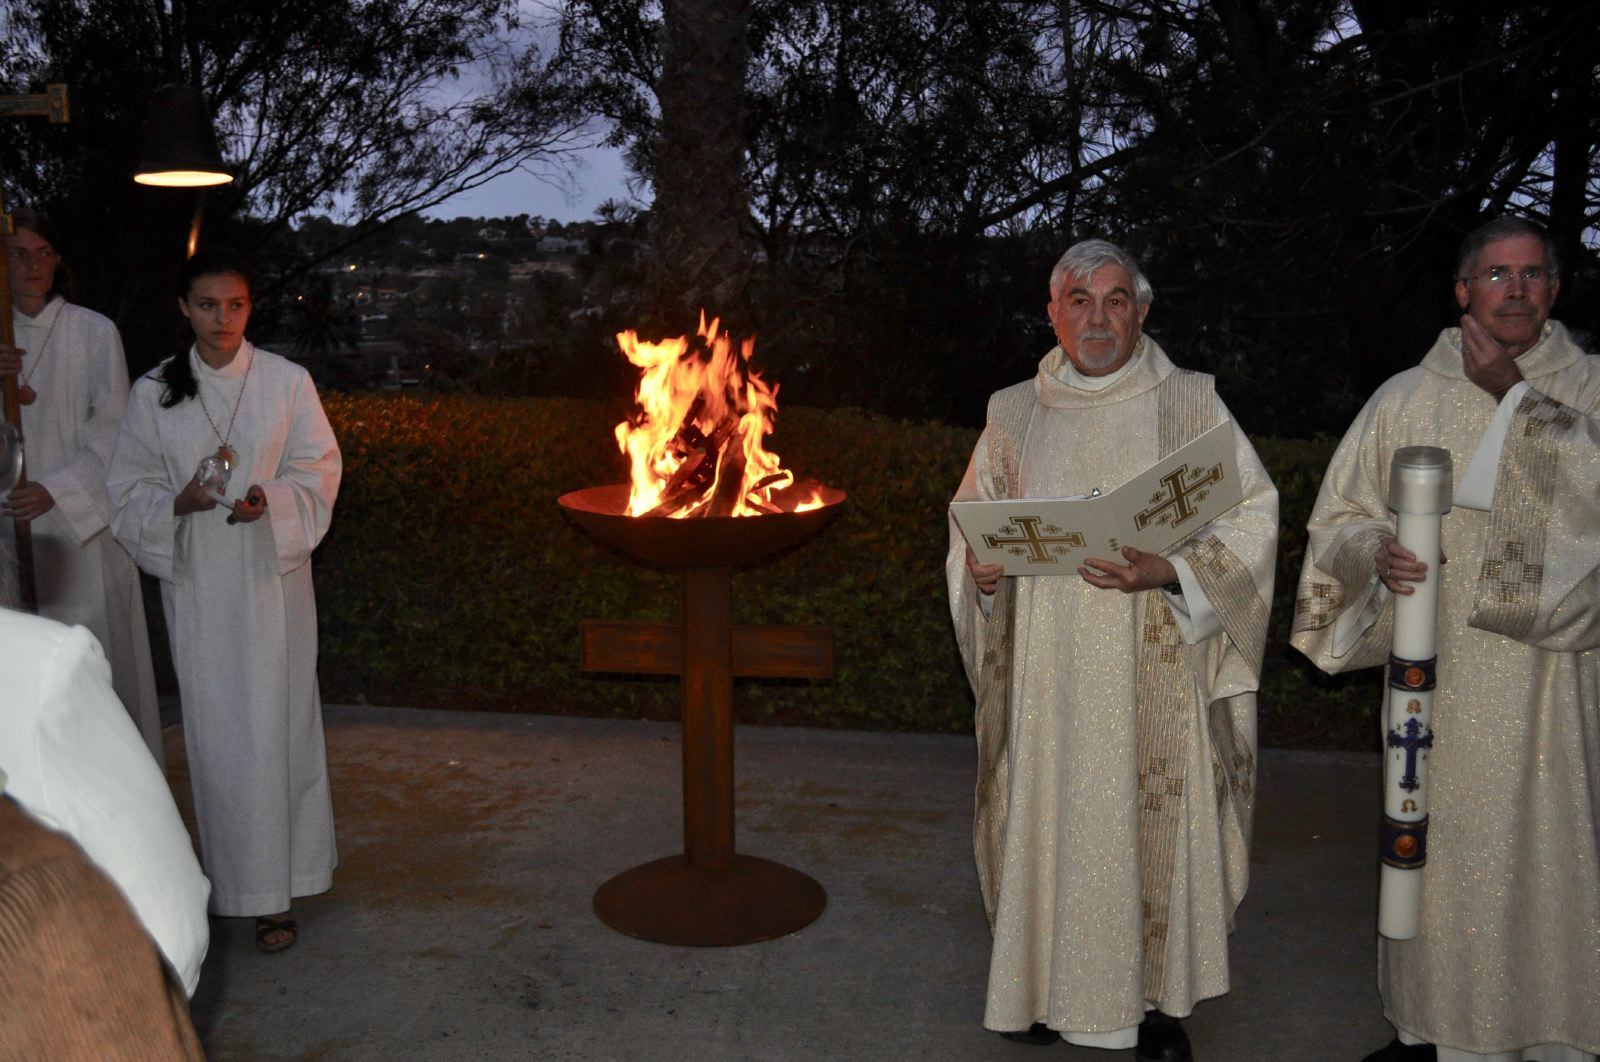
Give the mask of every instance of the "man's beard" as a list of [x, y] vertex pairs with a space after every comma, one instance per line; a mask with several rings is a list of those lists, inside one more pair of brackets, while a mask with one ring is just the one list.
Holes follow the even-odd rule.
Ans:
[[[1115, 363], [1122, 355], [1117, 343], [1117, 337], [1114, 332], [1092, 329], [1080, 333], [1078, 346], [1079, 352], [1078, 356], [1085, 369], [1104, 369]], [[1109, 341], [1112, 345], [1106, 352], [1097, 354], [1088, 352], [1087, 344], [1096, 341]]]

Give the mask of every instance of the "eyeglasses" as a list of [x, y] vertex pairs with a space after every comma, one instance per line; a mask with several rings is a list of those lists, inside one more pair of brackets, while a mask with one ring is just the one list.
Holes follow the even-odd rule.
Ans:
[[36, 261], [42, 264], [48, 264], [58, 259], [60, 254], [54, 249], [47, 246], [33, 252], [23, 248], [13, 248], [9, 250], [9, 258], [14, 262], [24, 265]]
[[1529, 267], [1520, 271], [1507, 267], [1497, 266], [1490, 269], [1483, 274], [1464, 276], [1459, 278], [1464, 282], [1480, 279], [1484, 279], [1493, 284], [1500, 284], [1508, 281], [1515, 277], [1519, 277], [1526, 283], [1530, 285], [1553, 281], [1555, 275], [1554, 271], [1548, 271], [1541, 267]]

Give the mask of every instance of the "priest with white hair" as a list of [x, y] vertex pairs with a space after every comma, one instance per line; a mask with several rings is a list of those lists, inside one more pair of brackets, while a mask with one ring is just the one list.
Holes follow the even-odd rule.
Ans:
[[[979, 563], [952, 519], [946, 568], [954, 627], [975, 696], [979, 760], [975, 843], [980, 881], [993, 935], [984, 1025], [1017, 1042], [1134, 1049], [1142, 1062], [1185, 1062], [1193, 1052], [1180, 1022], [1198, 1002], [1229, 989], [1227, 939], [1246, 886], [1256, 763], [1255, 704], [1274, 575], [1278, 496], [1243, 431], [1235, 421], [1232, 437], [1244, 500], [1161, 556], [1124, 545], [1119, 555], [1088, 559], [1074, 574], [1007, 576], [1001, 565]], [[955, 500], [1070, 497], [1110, 491], [1232, 416], [1215, 393], [1213, 377], [1178, 368], [1143, 327], [1152, 299], [1151, 286], [1129, 254], [1104, 240], [1086, 240], [1070, 248], [1051, 273], [1048, 315], [1060, 345], [1043, 357], [1033, 378], [997, 393]]]

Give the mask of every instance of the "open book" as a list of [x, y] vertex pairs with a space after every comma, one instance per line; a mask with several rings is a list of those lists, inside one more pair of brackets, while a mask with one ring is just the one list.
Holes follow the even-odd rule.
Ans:
[[1236, 462], [1232, 422], [1226, 420], [1109, 492], [1094, 497], [952, 502], [949, 509], [980, 562], [1004, 564], [1007, 575], [1076, 575], [1076, 568], [1089, 556], [1123, 563], [1119, 550], [1126, 544], [1147, 552], [1163, 553], [1243, 500]]

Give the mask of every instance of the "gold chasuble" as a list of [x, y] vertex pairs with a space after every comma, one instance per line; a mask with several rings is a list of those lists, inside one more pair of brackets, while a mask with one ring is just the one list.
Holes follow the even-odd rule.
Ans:
[[[965, 570], [965, 541], [952, 521], [947, 573], [956, 635], [975, 694], [979, 760], [975, 846], [981, 886], [994, 933], [985, 1026], [1006, 1032], [1041, 1022], [1065, 1033], [1109, 1034], [1135, 1027], [1149, 1005], [1179, 1017], [1228, 988], [1227, 936], [1245, 888], [1255, 770], [1255, 697], [1272, 590], [1278, 497], [1242, 430], [1234, 429], [1244, 502], [1180, 544], [1169, 556], [1185, 560], [1211, 612], [1209, 635], [1189, 639], [1161, 590], [1130, 595], [1089, 585], [1076, 575], [1005, 578], [997, 594], [985, 602]], [[1229, 417], [1208, 376], [1177, 369], [1153, 340], [1143, 336], [1128, 368], [1100, 391], [1058, 379], [1066, 358], [1058, 347], [1042, 360], [1036, 378], [998, 393], [956, 500], [1072, 496], [1113, 488]]]
[[[1490, 511], [1462, 507], [1464, 485], [1458, 479], [1455, 508], [1443, 518], [1437, 673], [1429, 764], [1429, 832], [1417, 937], [1404, 941], [1380, 940], [1380, 988], [1387, 1015], [1397, 1028], [1446, 1048], [1486, 1055], [1553, 1043], [1600, 1054], [1600, 365], [1552, 321], [1540, 342], [1516, 360], [1529, 386], [1517, 397], [1494, 475]], [[1327, 672], [1379, 665], [1390, 651], [1393, 609], [1376, 578], [1373, 553], [1393, 524], [1385, 506], [1391, 457], [1399, 446], [1447, 447], [1458, 471], [1468, 466], [1496, 413], [1497, 402], [1463, 376], [1459, 330], [1448, 329], [1416, 367], [1389, 380], [1373, 396], [1334, 454], [1310, 522], [1310, 543], [1296, 598], [1293, 644]]]

